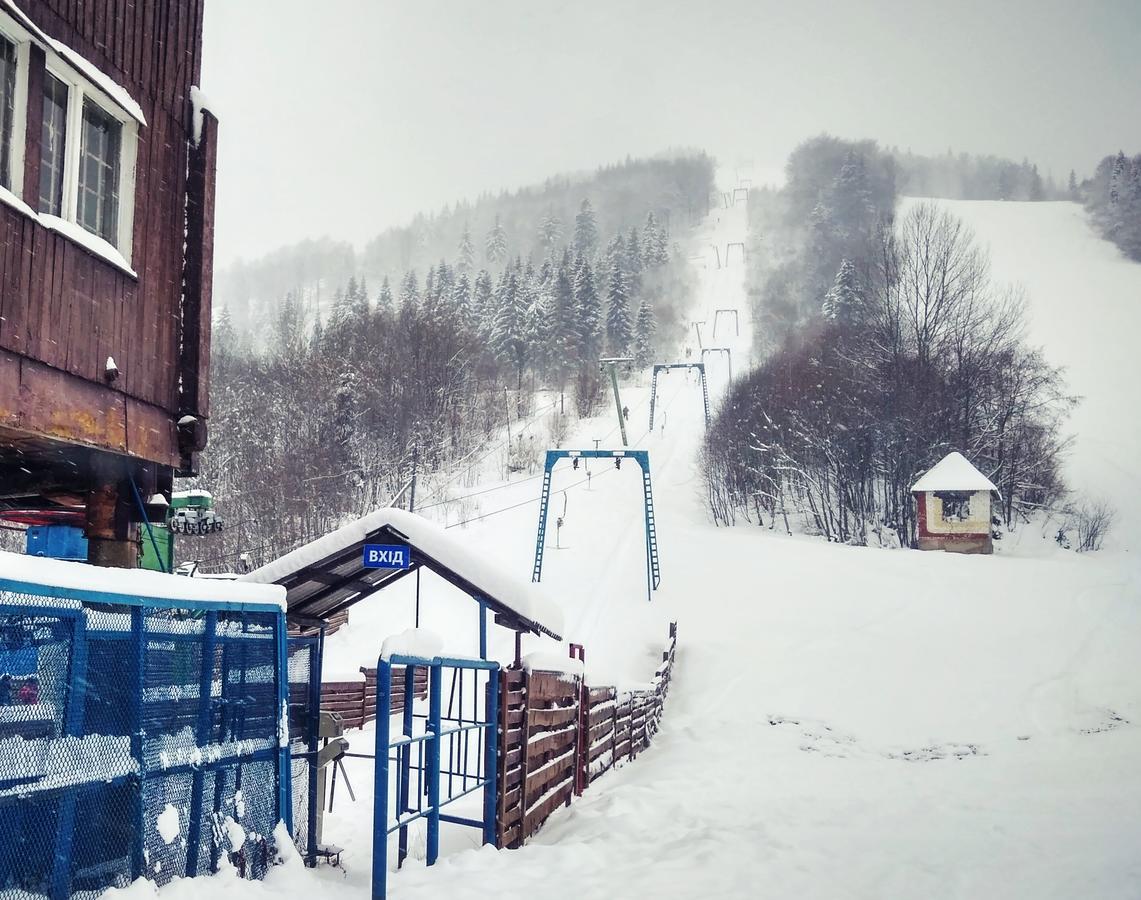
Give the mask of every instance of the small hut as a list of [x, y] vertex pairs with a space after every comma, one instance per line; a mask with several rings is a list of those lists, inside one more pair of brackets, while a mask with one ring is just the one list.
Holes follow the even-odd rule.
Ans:
[[995, 485], [960, 453], [952, 451], [917, 481], [911, 489], [917, 503], [918, 549], [923, 550], [943, 550], [951, 552], [989, 554], [993, 552], [991, 529], [992, 500], [998, 493]]

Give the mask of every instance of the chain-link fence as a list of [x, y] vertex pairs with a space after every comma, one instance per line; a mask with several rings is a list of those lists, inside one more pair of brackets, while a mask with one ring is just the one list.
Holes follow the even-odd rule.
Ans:
[[275, 825], [291, 816], [287, 739], [284, 615], [276, 606], [155, 599], [0, 581], [0, 898], [91, 896], [144, 875], [161, 885], [174, 877], [215, 872], [225, 859], [246, 877], [260, 877], [275, 856]]

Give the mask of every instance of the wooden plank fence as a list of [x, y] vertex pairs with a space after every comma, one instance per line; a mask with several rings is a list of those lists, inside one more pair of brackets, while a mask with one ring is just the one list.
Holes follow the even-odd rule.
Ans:
[[[375, 719], [377, 692], [377, 669], [360, 667], [365, 680], [322, 682], [320, 709], [338, 712], [342, 716], [345, 728], [361, 728]], [[404, 667], [397, 667], [393, 669], [392, 713], [398, 713], [404, 709]], [[414, 676], [414, 695], [417, 700], [427, 698], [428, 676], [426, 668], [417, 667]]]
[[669, 641], [649, 689], [623, 692], [612, 686], [590, 687], [581, 676], [558, 672], [510, 669], [500, 675], [499, 786], [497, 835], [499, 847], [517, 848], [537, 832], [559, 806], [566, 805], [608, 770], [633, 759], [648, 746], [660, 723], [665, 698], [669, 689], [676, 649], [676, 622], [670, 625]]

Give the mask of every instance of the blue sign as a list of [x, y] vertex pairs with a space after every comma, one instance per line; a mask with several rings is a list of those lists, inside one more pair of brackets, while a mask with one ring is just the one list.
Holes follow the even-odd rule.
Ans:
[[368, 568], [393, 569], [408, 569], [411, 564], [409, 547], [401, 545], [376, 545], [370, 544], [363, 547], [363, 565]]

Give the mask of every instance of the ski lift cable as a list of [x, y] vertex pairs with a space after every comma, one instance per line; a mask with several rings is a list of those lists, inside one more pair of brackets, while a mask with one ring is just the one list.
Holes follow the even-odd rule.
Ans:
[[[438, 496], [441, 491], [457, 480], [474, 466], [484, 461], [493, 453], [507, 445], [507, 440], [501, 440], [492, 446], [476, 460], [466, 466], [462, 465], [469, 457], [481, 448], [472, 451], [464, 457], [452, 464], [457, 468], [452, 476], [435, 487], [424, 499], [430, 500]], [[521, 433], [534, 426], [540, 416], [552, 410], [558, 405], [560, 401], [556, 400], [534, 412], [522, 427]], [[428, 508], [423, 503], [420, 508]]]
[[[444, 527], [448, 529], [464, 525], [524, 506], [541, 501], [541, 497], [536, 497], [473, 517], [459, 522], [449, 524]], [[564, 492], [570, 489], [591, 482], [591, 475], [562, 488]], [[593, 476], [595, 479], [615, 470], [606, 469]]]
[[417, 512], [452, 502], [458, 502], [470, 498], [516, 486], [542, 478], [544, 473], [541, 472], [535, 475], [497, 485], [454, 497], [441, 499], [433, 503], [422, 504], [417, 507]]

